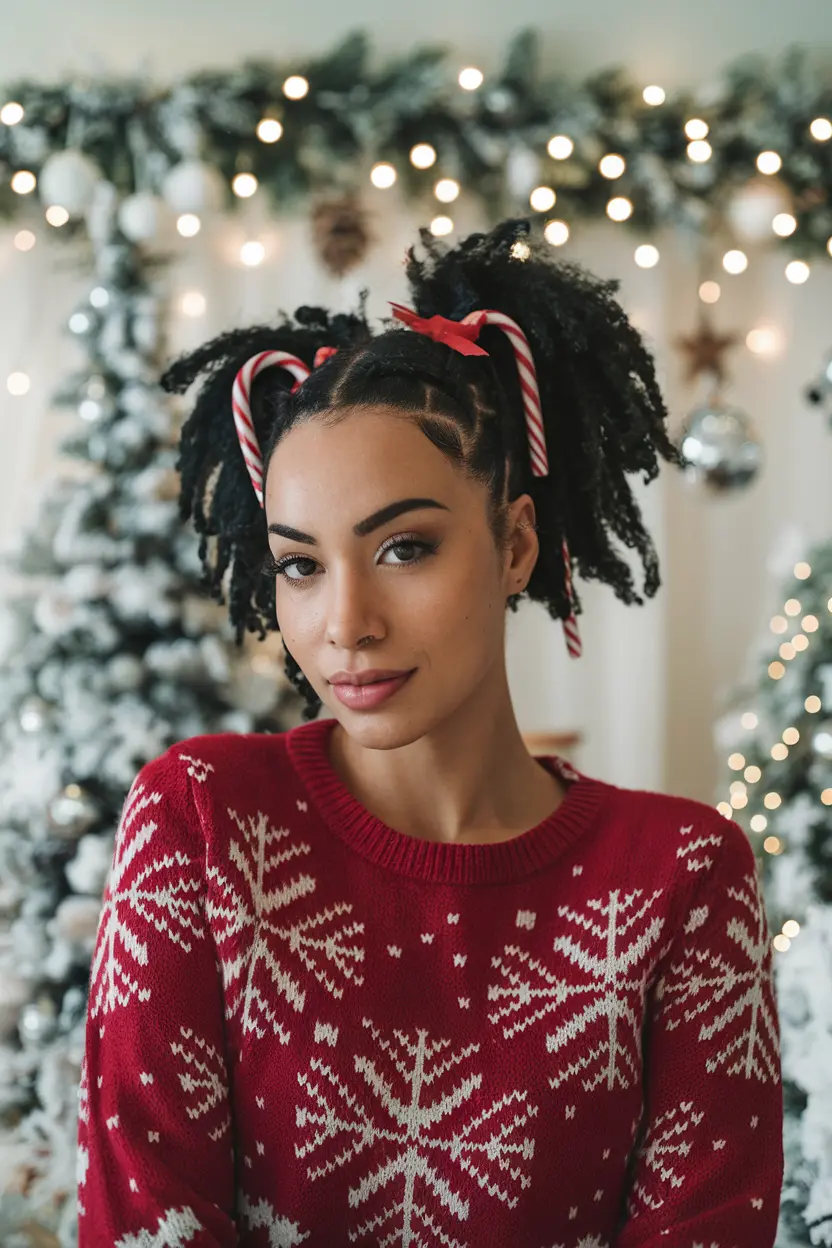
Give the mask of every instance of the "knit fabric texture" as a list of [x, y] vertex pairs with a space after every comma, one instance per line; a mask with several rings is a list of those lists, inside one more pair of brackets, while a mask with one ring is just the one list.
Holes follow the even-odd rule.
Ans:
[[386, 826], [355, 799], [330, 763], [329, 742], [336, 720], [325, 718], [279, 734], [223, 734], [186, 739], [140, 769], [123, 806], [92, 965], [79, 1113], [79, 1248], [349, 1248], [772, 1248], [782, 1177], [782, 1093], [770, 945], [751, 846], [739, 825], [695, 801], [616, 787], [584, 775], [556, 756], [537, 760], [567, 786], [562, 804], [540, 824], [499, 844], [452, 844], [421, 839]]

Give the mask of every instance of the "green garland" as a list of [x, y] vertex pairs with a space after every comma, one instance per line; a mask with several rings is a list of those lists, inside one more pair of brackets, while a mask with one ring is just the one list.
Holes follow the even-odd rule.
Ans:
[[[196, 158], [221, 173], [229, 206], [238, 201], [228, 188], [237, 172], [252, 172], [278, 212], [323, 192], [362, 190], [374, 161], [392, 162], [409, 201], [436, 214], [433, 186], [439, 176], [456, 178], [465, 197], [477, 197], [491, 220], [503, 214], [529, 214], [529, 189], [539, 183], [557, 191], [556, 217], [569, 222], [604, 217], [611, 196], [626, 196], [634, 206], [628, 224], [644, 236], [667, 224], [698, 234], [713, 233], [737, 190], [759, 175], [755, 161], [762, 150], [774, 150], [783, 162], [777, 175], [798, 225], [791, 237], [771, 240], [805, 259], [828, 251], [832, 234], [832, 142], [814, 138], [810, 123], [832, 116], [832, 72], [816, 72], [806, 51], [792, 48], [775, 68], [754, 57], [733, 64], [708, 91], [670, 96], [657, 108], [644, 102], [641, 89], [621, 70], [605, 71], [578, 84], [539, 71], [536, 33], [527, 30], [513, 39], [503, 69], [472, 92], [459, 87], [446, 50], [422, 46], [382, 68], [371, 67], [368, 39], [356, 33], [320, 59], [278, 64], [252, 61], [232, 70], [199, 72], [163, 90], [135, 79], [84, 82], [48, 87], [30, 80], [9, 84], [3, 95], [25, 109], [18, 125], [0, 125], [0, 216], [20, 218], [36, 195], [22, 196], [11, 191], [11, 177], [23, 168], [37, 175], [49, 157], [67, 147], [85, 152], [122, 196], [140, 190], [159, 191], [166, 173], [183, 160]], [[703, 164], [690, 159], [685, 125], [693, 116], [706, 121], [713, 155]], [[416, 170], [408, 156], [416, 143], [430, 143], [439, 155], [432, 169]], [[597, 164], [606, 152], [621, 155], [627, 168], [614, 182], [601, 175]], [[267, 115], [281, 122], [282, 138], [271, 144], [258, 140], [256, 126]], [[554, 134], [568, 135], [575, 147], [567, 160], [552, 159], [546, 145]], [[303, 75], [310, 87], [303, 99], [288, 99], [281, 88], [289, 74]], [[84, 224], [71, 221], [63, 233], [75, 234]]]

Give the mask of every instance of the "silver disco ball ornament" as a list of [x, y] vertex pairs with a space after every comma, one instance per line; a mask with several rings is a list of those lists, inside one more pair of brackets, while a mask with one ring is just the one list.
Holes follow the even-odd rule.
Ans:
[[100, 812], [97, 805], [90, 793], [77, 784], [69, 784], [49, 802], [49, 818], [53, 829], [61, 839], [70, 841], [78, 839], [97, 821]]
[[23, 1041], [32, 1045], [43, 1045], [53, 1039], [57, 1031], [58, 1013], [55, 1003], [48, 997], [44, 995], [24, 1006], [21, 1012], [18, 1025], [20, 1034]]
[[54, 719], [54, 706], [44, 699], [37, 696], [29, 696], [18, 706], [18, 719], [22, 731], [28, 734], [35, 734], [50, 726]]
[[686, 475], [691, 479], [703, 484], [714, 493], [727, 493], [745, 488], [756, 478], [763, 461], [763, 451], [752, 430], [749, 417], [741, 409], [723, 406], [714, 401], [691, 412], [683, 431], [681, 449], [687, 462]]

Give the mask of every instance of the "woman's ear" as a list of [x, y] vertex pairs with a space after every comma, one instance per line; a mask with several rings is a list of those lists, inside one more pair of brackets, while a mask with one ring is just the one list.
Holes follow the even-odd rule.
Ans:
[[536, 529], [536, 518], [534, 502], [529, 494], [522, 494], [509, 505], [507, 546], [504, 565], [504, 590], [507, 595], [515, 594], [524, 590], [530, 578], [538, 557], [539, 545]]

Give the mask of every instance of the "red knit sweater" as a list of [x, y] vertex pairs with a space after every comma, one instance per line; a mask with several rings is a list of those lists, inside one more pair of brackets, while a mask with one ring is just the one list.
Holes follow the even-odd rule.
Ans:
[[385, 827], [350, 794], [328, 761], [331, 719], [310, 722], [281, 735], [209, 735], [184, 741], [140, 770], [124, 805], [91, 974], [79, 1141], [80, 1248], [433, 1246], [459, 1248], [771, 1248], [781, 1184], [781, 1095], [776, 1014], [770, 986], [770, 949], [750, 847], [740, 827], [698, 802], [617, 788], [584, 776], [557, 758], [539, 760], [569, 783], [563, 803], [548, 819], [512, 840], [490, 845], [435, 843]]

